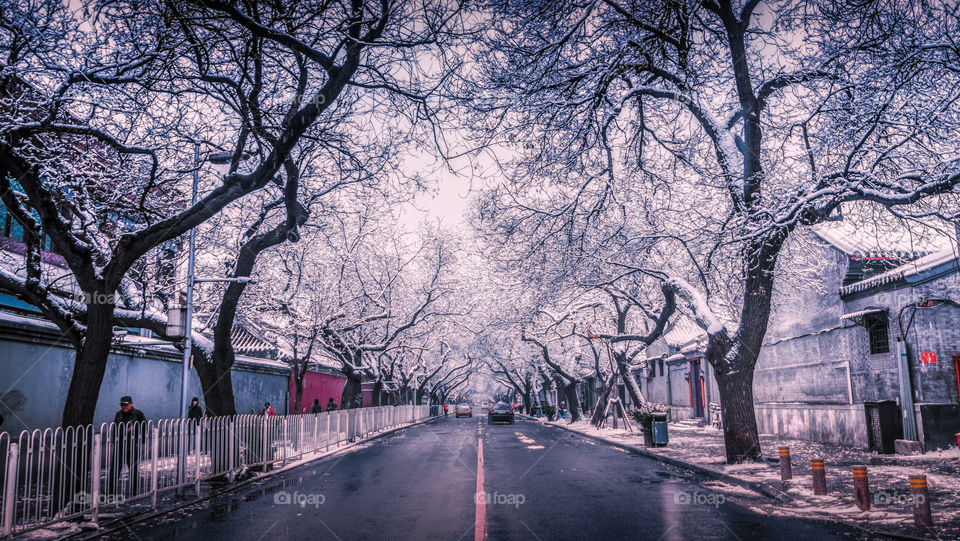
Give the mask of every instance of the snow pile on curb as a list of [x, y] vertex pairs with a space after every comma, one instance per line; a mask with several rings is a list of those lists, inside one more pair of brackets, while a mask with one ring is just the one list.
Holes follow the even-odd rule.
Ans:
[[[883, 455], [841, 445], [762, 435], [761, 444], [765, 456], [776, 455], [778, 447], [789, 447], [792, 458], [793, 479], [784, 484], [780, 482], [779, 466], [776, 461], [730, 465], [726, 464], [722, 432], [716, 428], [670, 424], [668, 447], [644, 448], [649, 453], [710, 470], [720, 476], [755, 484], [787, 495], [790, 503], [766, 502], [750, 508], [759, 513], [817, 519], [830, 518], [874, 531], [910, 537], [929, 537], [943, 539], [960, 539], [960, 449], [952, 449], [915, 456]], [[643, 437], [638, 428], [631, 432], [623, 428], [615, 429], [608, 427], [597, 429], [584, 420], [574, 423], [559, 421], [549, 422], [542, 418], [528, 418], [534, 421], [560, 427], [615, 443], [643, 448]], [[923, 531], [914, 526], [912, 501], [908, 482], [909, 475], [927, 475], [930, 501], [935, 526], [932, 531]], [[867, 465], [872, 509], [863, 512], [855, 505], [851, 468], [855, 465]], [[826, 464], [828, 495], [820, 496], [813, 495], [810, 465], [812, 459], [823, 459]], [[718, 481], [709, 481], [726, 485], [732, 491], [746, 491], [741, 487]]]

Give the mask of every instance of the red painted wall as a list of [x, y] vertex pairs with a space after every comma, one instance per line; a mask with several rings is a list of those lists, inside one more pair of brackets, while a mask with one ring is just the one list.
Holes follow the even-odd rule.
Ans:
[[[309, 413], [315, 399], [319, 398], [321, 406], [325, 409], [328, 402], [332, 396], [339, 409], [343, 389], [346, 382], [346, 377], [317, 372], [309, 371], [304, 375], [302, 406]], [[292, 411], [296, 394], [296, 380], [291, 376], [290, 381], [290, 397], [288, 403], [292, 413], [297, 413]]]

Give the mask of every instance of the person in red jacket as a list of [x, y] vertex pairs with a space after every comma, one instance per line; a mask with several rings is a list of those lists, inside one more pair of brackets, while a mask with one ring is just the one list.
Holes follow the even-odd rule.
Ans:
[[448, 415], [448, 405], [445, 401], [443, 404], [443, 409], [445, 417], [446, 416]]
[[261, 410], [261, 415], [265, 416], [266, 417], [272, 417], [276, 414], [275, 413], [274, 409], [271, 407], [269, 402], [266, 402], [263, 410]]

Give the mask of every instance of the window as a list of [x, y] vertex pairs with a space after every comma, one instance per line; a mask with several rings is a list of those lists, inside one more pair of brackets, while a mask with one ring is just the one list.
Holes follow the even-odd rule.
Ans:
[[665, 362], [664, 359], [660, 359], [659, 362], [659, 374], [661, 377], [664, 376], [664, 366]]
[[889, 321], [886, 312], [878, 312], [864, 315], [863, 323], [868, 333], [870, 352], [872, 355], [879, 354], [889, 353], [890, 351], [888, 328]]

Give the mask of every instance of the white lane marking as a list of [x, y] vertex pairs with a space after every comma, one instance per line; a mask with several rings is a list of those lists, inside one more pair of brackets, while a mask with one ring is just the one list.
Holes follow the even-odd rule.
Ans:
[[484, 541], [485, 537], [485, 519], [486, 503], [484, 491], [484, 463], [482, 438], [478, 438], [478, 445], [477, 478], [475, 497], [476, 506], [474, 536], [475, 541]]

